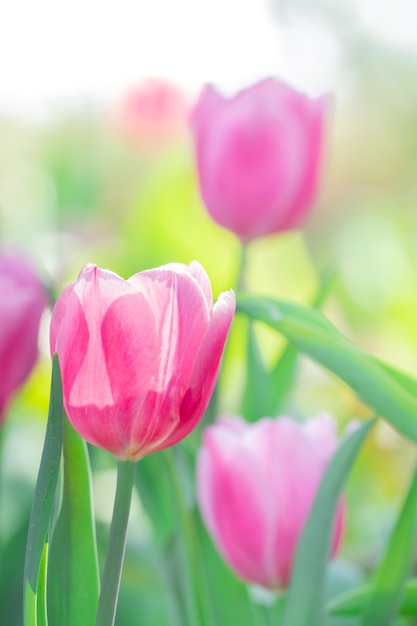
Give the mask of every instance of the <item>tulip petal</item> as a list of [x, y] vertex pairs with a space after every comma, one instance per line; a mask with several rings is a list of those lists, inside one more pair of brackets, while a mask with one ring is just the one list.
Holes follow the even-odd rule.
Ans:
[[75, 283], [71, 283], [62, 291], [54, 307], [50, 328], [50, 348], [51, 356], [53, 356], [56, 351], [57, 336], [62, 322], [66, 314], [68, 306]]
[[[320, 438], [315, 439], [320, 425], [322, 435], [328, 435], [329, 427], [334, 425], [329, 415], [318, 417], [310, 432], [304, 425], [282, 415], [279, 419], [264, 418], [251, 425], [236, 417], [223, 415], [216, 425], [208, 427], [204, 433], [202, 446], [197, 459], [197, 495], [203, 518], [221, 554], [238, 575], [247, 581], [273, 589], [287, 585], [299, 536], [308, 516], [325, 468]], [[336, 552], [340, 542], [344, 521], [344, 501], [340, 500], [333, 530], [332, 555]]]
[[208, 211], [215, 221], [234, 232], [244, 241], [290, 228], [298, 224], [310, 206], [317, 189], [323, 149], [324, 124], [326, 111], [325, 98], [311, 99], [282, 82], [269, 78], [244, 89], [231, 98], [225, 98], [211, 86], [205, 87], [194, 109], [191, 119], [191, 126], [194, 134], [197, 166], [201, 194]]
[[[72, 424], [85, 439], [108, 450], [121, 459], [137, 460], [143, 456], [181, 439], [195, 426], [208, 402], [221, 352], [235, 307], [234, 296], [226, 326], [222, 321], [222, 306], [212, 309], [211, 287], [206, 273], [196, 261], [189, 265], [173, 264], [137, 274], [125, 281], [114, 273], [89, 265], [82, 270], [76, 282], [65, 290], [58, 301], [53, 313], [50, 335], [51, 351], [57, 350], [62, 368], [65, 407]], [[192, 380], [200, 385], [199, 394], [205, 396], [194, 403], [197, 414], [182, 414], [183, 400]], [[207, 384], [195, 375], [195, 363], [202, 360], [202, 346], [205, 358], [215, 357], [212, 376]], [[212, 337], [207, 337], [208, 328]]]
[[204, 448], [199, 458], [197, 479], [200, 507], [220, 551], [224, 557], [241, 577], [264, 585], [262, 561], [267, 519], [259, 505], [258, 491], [260, 475], [256, 468], [248, 462], [248, 456], [239, 445], [238, 441], [233, 441], [233, 433], [222, 431], [221, 436], [214, 430], [207, 429]]
[[161, 392], [167, 389], [171, 380], [175, 380], [178, 386], [188, 381], [195, 356], [206, 330], [210, 315], [206, 300], [199, 285], [187, 269], [180, 271], [162, 268], [146, 271], [132, 277], [128, 280], [136, 289], [145, 295], [155, 317], [157, 333], [160, 349], [160, 366], [157, 383], [155, 390]]
[[38, 335], [40, 320], [47, 303], [46, 293], [42, 285], [34, 273], [29, 263], [23, 258], [15, 254], [2, 252], [0, 256], [0, 291], [2, 295], [0, 302], [0, 318], [2, 322], [0, 328], [0, 369], [1, 373], [0, 390], [0, 423], [3, 419], [6, 405], [11, 395], [26, 379], [34, 365], [38, 354]]
[[198, 423], [207, 407], [215, 382], [224, 346], [232, 321], [235, 310], [235, 295], [232, 290], [221, 294], [215, 304], [212, 317], [206, 329], [194, 361], [190, 376], [187, 390], [182, 400], [179, 410], [180, 421], [177, 428], [166, 442], [166, 446], [174, 445], [190, 432]]

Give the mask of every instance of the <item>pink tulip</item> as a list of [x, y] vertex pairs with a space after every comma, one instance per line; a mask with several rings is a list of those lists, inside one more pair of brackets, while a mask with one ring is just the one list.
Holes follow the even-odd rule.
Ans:
[[2, 252], [0, 256], [0, 290], [1, 294], [0, 305], [0, 424], [4, 419], [7, 405], [12, 395], [21, 384], [25, 381], [35, 364], [38, 354], [38, 335], [41, 316], [47, 304], [47, 297], [46, 292], [27, 260], [18, 255]]
[[92, 265], [85, 266], [76, 281], [65, 289], [56, 303], [51, 322], [51, 351], [58, 353], [62, 373], [64, 405], [72, 425], [87, 441], [108, 450], [119, 459], [138, 460], [148, 454], [175, 444], [190, 433], [202, 417], [212, 392], [224, 345], [235, 310], [235, 297], [232, 291], [221, 294], [214, 307], [209, 279], [203, 268], [195, 261], [189, 265], [171, 264], [139, 273], [126, 280], [111, 272]]
[[125, 135], [129, 138], [140, 143], [145, 143], [148, 148], [155, 147], [173, 140], [185, 131], [188, 114], [188, 104], [184, 95], [176, 85], [161, 79], [149, 78], [142, 81], [127, 93], [118, 111], [118, 125]]
[[[284, 588], [288, 583], [298, 539], [310, 510], [328, 460], [337, 446], [335, 421], [328, 415], [321, 415], [302, 425], [287, 417], [276, 419], [264, 418], [251, 425], [237, 417], [224, 417], [205, 430], [197, 464], [197, 492], [202, 516], [209, 532], [221, 555], [238, 576], [247, 581], [272, 589]], [[332, 556], [340, 543], [344, 518], [343, 501], [341, 499], [337, 511], [332, 542]]]
[[205, 87], [193, 111], [191, 123], [195, 139], [197, 166], [202, 197], [208, 212], [215, 221], [234, 232], [244, 241], [293, 228], [303, 219], [311, 207], [317, 190], [324, 142], [324, 126], [327, 104], [325, 97], [313, 99], [270, 77], [240, 92], [232, 98], [224, 98], [210, 85]]

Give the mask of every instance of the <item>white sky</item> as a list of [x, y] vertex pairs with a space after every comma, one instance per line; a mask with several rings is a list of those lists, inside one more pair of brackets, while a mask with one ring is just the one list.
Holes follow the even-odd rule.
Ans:
[[[94, 103], [116, 97], [142, 77], [153, 75], [170, 78], [190, 90], [196, 90], [208, 79], [225, 88], [234, 89], [268, 74], [280, 75], [296, 85], [310, 92], [333, 90], [338, 61], [337, 43], [327, 33], [307, 28], [280, 28], [271, 16], [267, 0], [0, 0], [0, 112], [9, 111], [31, 115], [45, 115], [58, 107]], [[410, 20], [409, 9], [417, 5], [417, 0], [362, 0], [358, 4], [364, 24], [377, 25], [383, 33], [387, 30], [401, 40], [405, 36], [414, 37], [417, 20]]]

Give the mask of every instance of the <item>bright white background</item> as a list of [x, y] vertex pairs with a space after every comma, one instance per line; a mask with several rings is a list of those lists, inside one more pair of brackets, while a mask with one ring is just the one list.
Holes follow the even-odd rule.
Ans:
[[[204, 82], [210, 80], [228, 89], [234, 89], [267, 74], [278, 74], [300, 87], [310, 91], [334, 90], [340, 53], [337, 39], [317, 22], [292, 23], [286, 10], [292, 4], [283, 0], [276, 0], [276, 15], [282, 13], [280, 22], [272, 17], [272, 3], [265, 0], [0, 0], [0, 111], [43, 116], [62, 107], [96, 104], [116, 97], [142, 77], [152, 75], [170, 78], [190, 90], [196, 90]], [[359, 31], [369, 31], [397, 45], [417, 46], [417, 3], [413, 0], [350, 0], [349, 9]], [[346, 7], [344, 0], [334, 0], [335, 6]]]

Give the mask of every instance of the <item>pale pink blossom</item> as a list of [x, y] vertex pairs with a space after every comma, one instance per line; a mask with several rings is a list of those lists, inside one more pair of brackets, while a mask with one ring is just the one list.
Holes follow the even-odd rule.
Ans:
[[224, 97], [208, 84], [203, 90], [191, 116], [191, 124], [194, 136], [198, 175], [202, 198], [209, 213], [216, 222], [234, 232], [244, 241], [293, 228], [299, 224], [311, 208], [316, 195], [323, 154], [327, 99], [323, 97], [312, 99], [282, 82], [269, 78], [247, 88], [230, 98]]
[[214, 306], [209, 278], [203, 268], [195, 261], [189, 265], [173, 264], [138, 273], [126, 280], [111, 272], [89, 264], [83, 268], [77, 280], [63, 291], [54, 308], [51, 326], [51, 353], [57, 352], [61, 366], [65, 409], [74, 428], [89, 442], [106, 449], [120, 459], [137, 460], [150, 453], [175, 444], [191, 432], [203, 415], [213, 389], [224, 345], [235, 311], [235, 298], [232, 291], [221, 294]]
[[[221, 555], [238, 576], [247, 581], [272, 589], [284, 588], [290, 579], [294, 555], [299, 537], [308, 515], [328, 461], [338, 445], [336, 427], [332, 417], [323, 413], [303, 424], [284, 416], [275, 419], [264, 418], [250, 425], [239, 417], [224, 417], [204, 431], [203, 442], [197, 461], [197, 495], [203, 519], [211, 536]], [[331, 551], [333, 556], [340, 543], [344, 521], [344, 507], [342, 498], [337, 508]]]
[[187, 119], [189, 112], [189, 106], [185, 96], [177, 85], [162, 79], [148, 78], [141, 81], [127, 92], [120, 105], [117, 114], [119, 127], [127, 138], [144, 145], [148, 148], [158, 147], [162, 144], [166, 144], [185, 132]]

